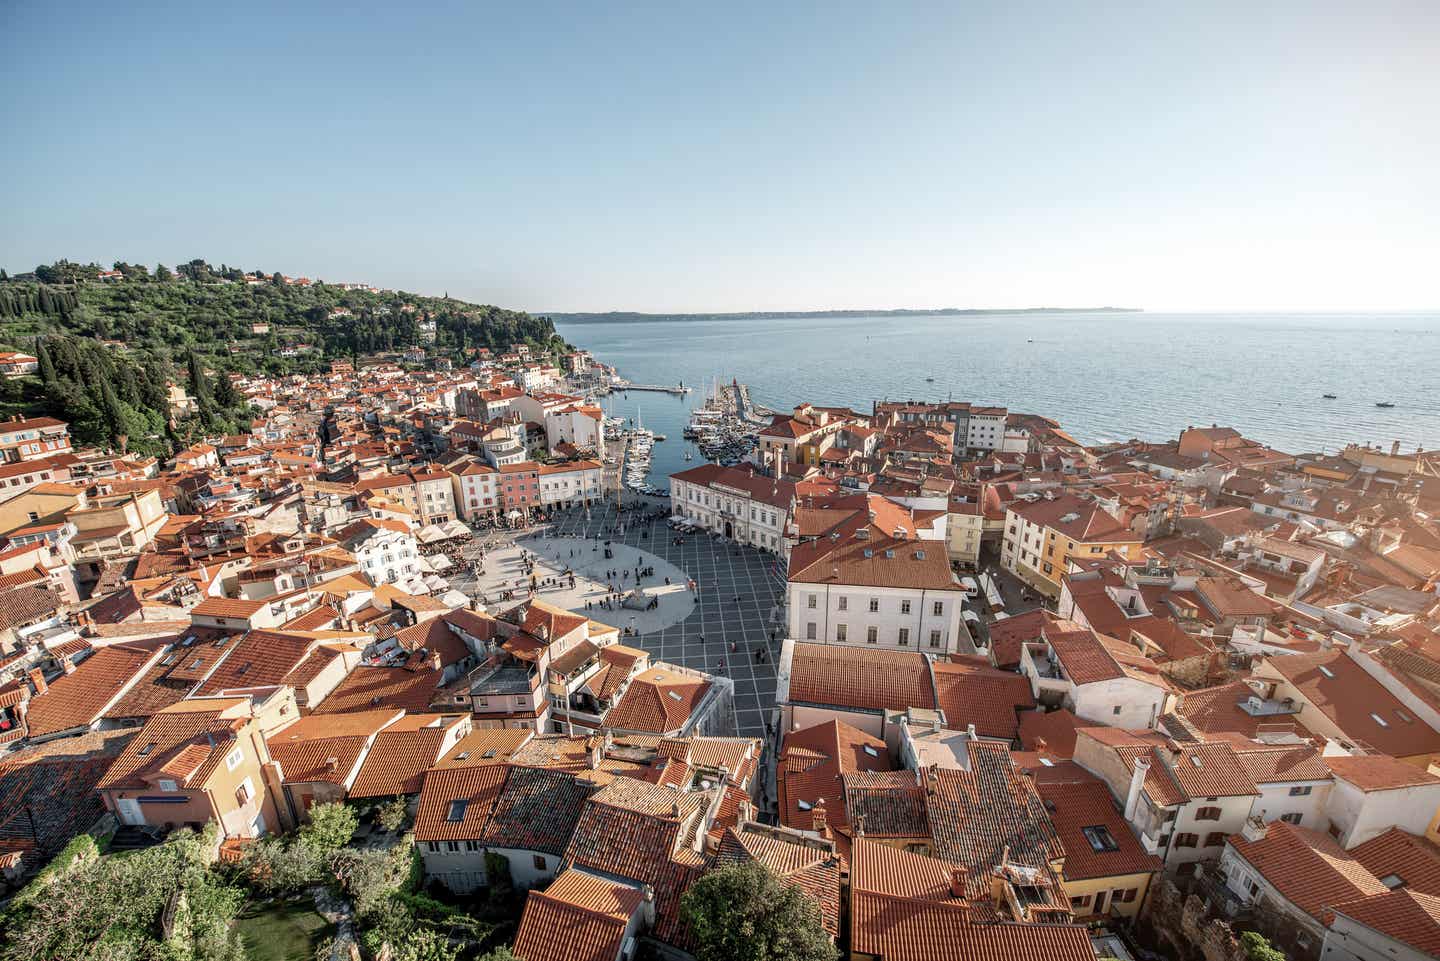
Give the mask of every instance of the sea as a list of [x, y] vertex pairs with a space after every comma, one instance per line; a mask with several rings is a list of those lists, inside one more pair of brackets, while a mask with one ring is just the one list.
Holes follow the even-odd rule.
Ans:
[[558, 333], [637, 383], [693, 386], [685, 397], [640, 391], [613, 395], [603, 403], [607, 411], [668, 436], [655, 446], [649, 480], [661, 487], [670, 474], [704, 462], [696, 447], [681, 437], [691, 409], [704, 403], [716, 381], [747, 383], [755, 402], [785, 412], [803, 401], [870, 411], [873, 400], [957, 400], [1046, 415], [1084, 443], [1173, 439], [1186, 426], [1221, 424], [1287, 453], [1336, 452], [1348, 443], [1399, 444], [1403, 450], [1440, 447], [1440, 313], [1206, 313], [1096, 312], [709, 319], [658, 316], [639, 320], [556, 319]]

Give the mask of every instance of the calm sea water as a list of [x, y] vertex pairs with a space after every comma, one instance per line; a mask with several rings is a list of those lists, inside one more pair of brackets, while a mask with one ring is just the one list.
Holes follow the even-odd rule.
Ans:
[[[640, 322], [560, 322], [558, 331], [636, 383], [691, 384], [698, 389], [686, 397], [637, 392], [607, 401], [611, 413], [639, 419], [670, 439], [655, 446], [652, 480], [702, 462], [680, 435], [691, 408], [704, 402], [706, 386], [716, 377], [749, 383], [755, 401], [782, 410], [804, 401], [869, 410], [873, 399], [964, 400], [1050, 416], [1083, 442], [1172, 438], [1187, 425], [1219, 422], [1286, 452], [1335, 451], [1350, 442], [1440, 447], [1440, 312], [1420, 314], [1102, 314], [815, 318], [784, 320], [657, 320]], [[1397, 405], [1389, 410], [1374, 407], [1383, 400]]]

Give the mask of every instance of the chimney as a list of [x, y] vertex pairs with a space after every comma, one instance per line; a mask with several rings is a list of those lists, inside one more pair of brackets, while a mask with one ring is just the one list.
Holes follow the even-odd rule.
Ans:
[[973, 740], [977, 738], [976, 729], [974, 723], [968, 723], [966, 727], [966, 734], [967, 738]]
[[605, 744], [605, 740], [599, 737], [592, 737], [588, 746], [588, 767], [593, 770], [598, 769], [603, 758]]
[[74, 673], [77, 669], [73, 655], [67, 655], [62, 659], [61, 664], [64, 674], [68, 675]]
[[854, 837], [864, 837], [865, 833], [865, 815], [857, 815], [854, 819], [852, 826]]
[[951, 870], [950, 879], [950, 887], [951, 895], [956, 898], [964, 898], [966, 893], [966, 885], [968, 874], [967, 869], [963, 867], [957, 867]]
[[441, 670], [443, 666], [441, 654], [437, 651], [431, 651], [427, 659], [427, 666], [433, 670]]
[[48, 689], [48, 685], [45, 679], [42, 671], [38, 668], [33, 668], [28, 673], [28, 678], [33, 689], [35, 696], [43, 695]]
[[1048, 743], [1046, 739], [1042, 737], [1035, 738], [1035, 749], [1037, 754], [1044, 754], [1048, 747]]
[[1241, 832], [1243, 838], [1250, 842], [1256, 842], [1264, 839], [1268, 832], [1268, 826], [1261, 817], [1253, 816], [1246, 820]]
[[1400, 452], [1400, 442], [1398, 439], [1393, 441], [1391, 451], [1391, 457], [1398, 457]]
[[1125, 819], [1132, 822], [1135, 816], [1142, 788], [1151, 763], [1147, 758], [1137, 757], [1134, 762], [1134, 768], [1127, 795], [1124, 812]]
[[820, 799], [812, 811], [812, 829], [822, 837], [829, 838], [830, 834], [827, 821], [827, 814], [824, 806], [823, 799]]

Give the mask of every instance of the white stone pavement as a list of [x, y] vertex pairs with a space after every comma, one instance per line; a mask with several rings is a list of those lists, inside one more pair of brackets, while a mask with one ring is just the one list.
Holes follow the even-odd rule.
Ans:
[[[538, 559], [532, 576], [540, 588], [536, 596], [547, 603], [587, 615], [591, 619], [623, 629], [633, 627], [638, 634], [649, 634], [679, 623], [693, 613], [696, 596], [688, 589], [686, 575], [681, 569], [650, 552], [616, 542], [610, 545], [613, 557], [606, 559], [604, 540], [532, 535], [485, 555], [485, 573], [479, 580], [479, 589], [491, 610], [498, 610], [528, 597], [532, 578], [523, 568], [521, 550]], [[628, 594], [635, 586], [635, 568], [654, 568], [654, 574], [640, 578], [640, 590], [648, 597], [658, 599], [658, 607], [652, 610], [633, 610], [615, 605], [609, 611], [600, 605], [612, 587]], [[566, 570], [575, 573], [575, 588], [570, 588]], [[508, 601], [502, 598], [505, 590], [514, 592]], [[545, 580], [552, 580], [557, 586], [545, 586]]]

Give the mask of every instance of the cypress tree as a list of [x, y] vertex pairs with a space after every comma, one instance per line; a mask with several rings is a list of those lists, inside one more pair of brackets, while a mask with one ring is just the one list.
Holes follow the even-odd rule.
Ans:
[[44, 338], [36, 338], [36, 354], [39, 365], [39, 372], [42, 382], [47, 389], [53, 386], [57, 379], [57, 375], [53, 359]]

